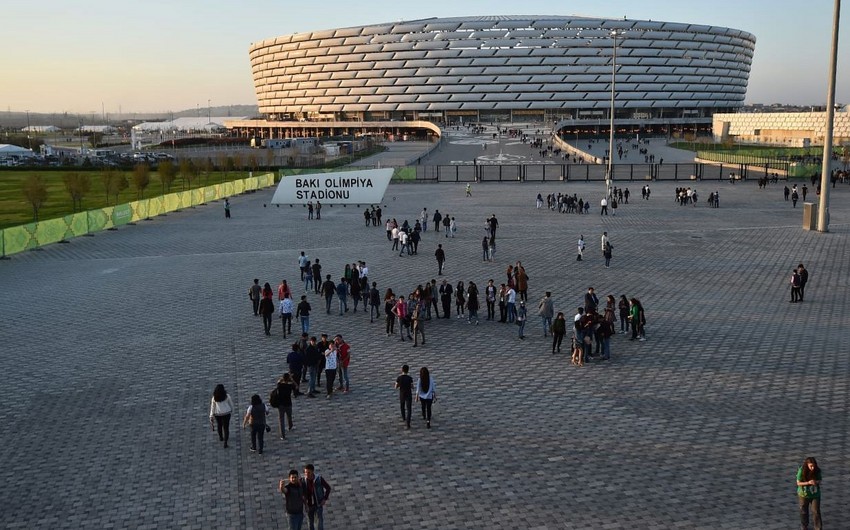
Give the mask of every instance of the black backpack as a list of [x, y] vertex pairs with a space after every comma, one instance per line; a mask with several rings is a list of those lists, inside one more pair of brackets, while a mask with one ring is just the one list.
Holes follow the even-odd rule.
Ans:
[[269, 397], [269, 402], [270, 406], [274, 408], [278, 408], [279, 404], [280, 404], [279, 395], [277, 387], [271, 391]]

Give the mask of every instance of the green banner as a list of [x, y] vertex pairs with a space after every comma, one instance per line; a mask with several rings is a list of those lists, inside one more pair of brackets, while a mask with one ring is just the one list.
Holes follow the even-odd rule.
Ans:
[[88, 211], [88, 225], [89, 229], [92, 233], [108, 229], [113, 227], [112, 218], [112, 214], [114, 207], [108, 207], [100, 209]]
[[232, 182], [228, 182], [221, 185], [222, 187], [222, 192], [221, 196], [222, 198], [227, 197], [234, 195], [234, 189], [233, 184]]
[[29, 223], [24, 225], [8, 228], [3, 231], [4, 243], [4, 249], [5, 255], [12, 255], [29, 249], [36, 248], [37, 244], [36, 235], [36, 227], [37, 223]]
[[87, 212], [80, 212], [64, 217], [67, 228], [65, 238], [68, 239], [74, 237], [78, 237], [89, 233], [88, 222], [88, 216]]
[[193, 206], [199, 205], [204, 203], [205, 192], [203, 188], [196, 188], [190, 192], [191, 194], [191, 200]]
[[242, 180], [232, 181], [233, 191], [234, 189], [234, 194], [240, 194], [244, 192], [245, 188], [244, 184], [246, 183]]
[[112, 214], [112, 222], [113, 226], [118, 226], [125, 225], [131, 222], [132, 212], [130, 204], [121, 204], [114, 206]]
[[65, 235], [67, 230], [67, 225], [64, 218], [56, 218], [36, 223], [35, 237], [36, 241], [36, 246], [41, 246], [57, 242], [65, 239]]
[[142, 200], [128, 203], [131, 211], [130, 222], [136, 222], [143, 219], [147, 218], [149, 216], [148, 212], [149, 206], [149, 199], [144, 199]]
[[4, 230], [0, 230], [0, 257], [6, 256], [5, 251], [4, 234]]

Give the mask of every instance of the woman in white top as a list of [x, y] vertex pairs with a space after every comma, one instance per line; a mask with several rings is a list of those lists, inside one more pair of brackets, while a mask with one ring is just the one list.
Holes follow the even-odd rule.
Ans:
[[416, 387], [416, 400], [421, 403], [422, 414], [423, 418], [426, 422], [426, 426], [430, 429], [431, 425], [431, 420], [432, 404], [436, 399], [435, 381], [431, 377], [427, 367], [421, 367], [419, 374], [419, 378]]
[[224, 442], [224, 448], [228, 447], [230, 421], [233, 408], [233, 402], [222, 384], [219, 384], [215, 387], [210, 406], [209, 418], [211, 430], [215, 431], [214, 423], [217, 424], [217, 428], [220, 441]]
[[327, 400], [332, 397], [334, 386], [334, 382], [336, 375], [338, 363], [338, 358], [336, 346], [332, 341], [329, 346], [329, 349], [324, 352], [325, 360], [325, 367]]

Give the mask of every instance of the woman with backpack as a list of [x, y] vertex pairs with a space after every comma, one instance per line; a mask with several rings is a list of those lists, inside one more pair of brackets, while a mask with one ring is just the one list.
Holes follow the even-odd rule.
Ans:
[[267, 423], [267, 416], [269, 412], [268, 406], [264, 403], [259, 395], [255, 394], [251, 398], [251, 404], [248, 408], [243, 419], [242, 425], [245, 429], [249, 424], [251, 427], [251, 451], [263, 454], [264, 440], [264, 433], [271, 430]]

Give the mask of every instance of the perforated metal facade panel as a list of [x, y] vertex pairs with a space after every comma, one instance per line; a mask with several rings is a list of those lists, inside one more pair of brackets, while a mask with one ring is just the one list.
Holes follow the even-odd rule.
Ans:
[[260, 112], [266, 115], [377, 111], [409, 111], [489, 109], [582, 109], [607, 107], [611, 88], [611, 64], [615, 41], [611, 31], [617, 30], [617, 107], [623, 109], [730, 109], [743, 105], [756, 37], [737, 29], [667, 22], [573, 17], [490, 17], [439, 18], [294, 34], [254, 43], [249, 51]]

